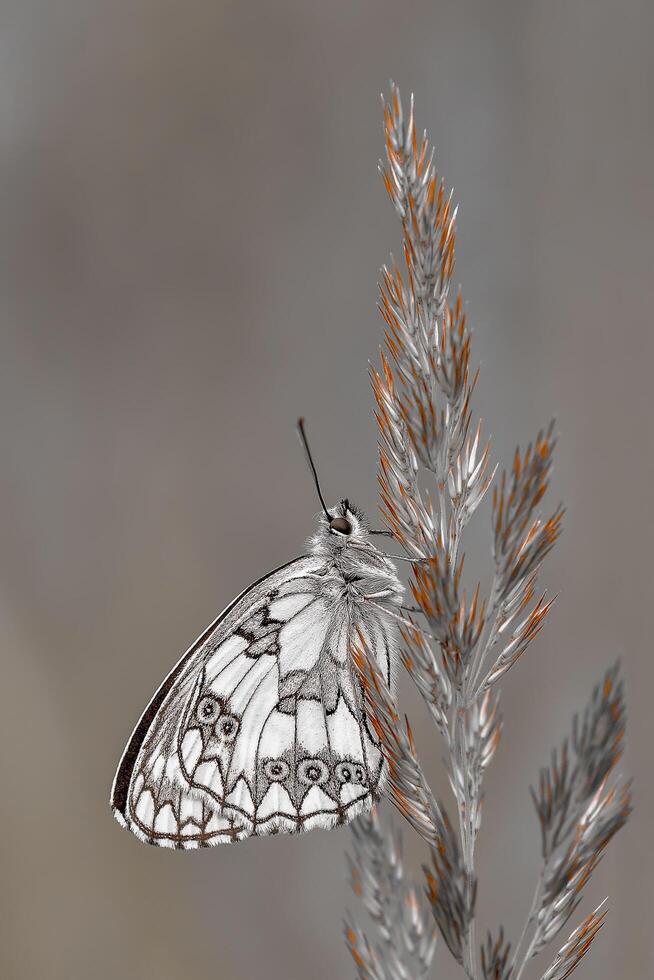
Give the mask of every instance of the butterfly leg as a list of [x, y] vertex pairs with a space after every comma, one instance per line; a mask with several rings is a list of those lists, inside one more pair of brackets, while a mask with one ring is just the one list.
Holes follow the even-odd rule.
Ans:
[[363, 599], [368, 602], [385, 614], [413, 630], [429, 639], [436, 640], [439, 638], [419, 627], [414, 623], [408, 620], [382, 605], [378, 603], [368, 596]]
[[[399, 560], [410, 561], [413, 563], [421, 563], [429, 560], [426, 558], [418, 558], [403, 556], [397, 556], [384, 554], [384, 557], [394, 560]], [[393, 532], [383, 529], [371, 529], [368, 533], [372, 535], [383, 536], [394, 538]]]
[[404, 556], [392, 555], [381, 552], [380, 553], [383, 557], [393, 561], [402, 561], [409, 562], [413, 564], [420, 564], [428, 562], [430, 560], [427, 558], [414, 557]]
[[426, 614], [422, 608], [418, 606], [406, 606], [404, 605], [400, 607], [402, 611], [415, 614], [419, 613], [426, 616]]

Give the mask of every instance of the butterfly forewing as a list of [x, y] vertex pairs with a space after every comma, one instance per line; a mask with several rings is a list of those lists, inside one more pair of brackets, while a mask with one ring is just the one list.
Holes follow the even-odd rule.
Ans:
[[148, 843], [189, 848], [283, 831], [299, 831], [345, 823], [373, 802], [383, 778], [383, 762], [376, 740], [364, 712], [360, 686], [354, 675], [350, 647], [356, 629], [362, 632], [389, 680], [394, 628], [373, 607], [343, 599], [344, 580], [321, 555], [308, 555], [287, 564], [253, 585], [228, 607], [189, 650], [165, 680], [143, 714], [121, 759], [112, 790], [112, 806], [119, 821]]

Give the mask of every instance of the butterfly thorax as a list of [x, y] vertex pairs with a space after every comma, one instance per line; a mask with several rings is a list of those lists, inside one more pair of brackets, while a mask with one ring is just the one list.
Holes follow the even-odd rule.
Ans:
[[352, 530], [347, 534], [332, 530], [326, 516], [321, 515], [319, 529], [309, 542], [310, 552], [325, 561], [325, 583], [333, 595], [349, 603], [372, 601], [381, 605], [400, 606], [405, 591], [392, 562], [372, 544], [368, 525], [362, 513], [346, 499], [330, 512], [336, 517], [343, 518]]

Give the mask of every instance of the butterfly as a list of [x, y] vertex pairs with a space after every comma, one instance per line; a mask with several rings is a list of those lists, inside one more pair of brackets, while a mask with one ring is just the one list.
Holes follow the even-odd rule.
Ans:
[[185, 850], [282, 832], [299, 832], [345, 824], [374, 804], [383, 788], [386, 768], [375, 731], [366, 714], [362, 689], [352, 659], [352, 644], [360, 639], [374, 657], [388, 685], [393, 687], [398, 611], [405, 591], [391, 560], [373, 545], [363, 513], [345, 498], [331, 511], [325, 505], [301, 423], [300, 429], [323, 508], [317, 533], [309, 540], [307, 553], [264, 576], [239, 595], [200, 636], [163, 681], [143, 713], [120, 759], [111, 794], [111, 807], [118, 822], [146, 843]]

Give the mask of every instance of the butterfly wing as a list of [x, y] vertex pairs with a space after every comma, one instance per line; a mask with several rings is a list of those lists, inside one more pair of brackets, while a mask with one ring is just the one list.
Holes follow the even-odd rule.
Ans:
[[243, 620], [273, 596], [277, 586], [312, 573], [316, 562], [310, 558], [299, 558], [275, 570], [250, 586], [225, 609], [186, 652], [164, 680], [144, 711], [123, 753], [112, 785], [111, 804], [116, 819], [143, 840], [162, 846], [190, 848], [235, 839], [239, 836], [233, 815], [222, 816], [218, 805], [203, 793], [194, 791], [186, 775], [191, 759], [185, 763], [180, 751], [179, 733], [187, 704], [208, 660], [221, 648], [227, 663], [231, 653], [222, 645], [234, 636]]
[[288, 621], [281, 631], [277, 686], [263, 691], [246, 707], [252, 713], [243, 730], [252, 734], [239, 743], [231, 764], [227, 785], [233, 794], [226, 797], [224, 813], [230, 812], [230, 802], [239, 808], [237, 816], [247, 822], [248, 832], [259, 835], [330, 828], [347, 822], [374, 802], [383, 780], [383, 762], [378, 743], [365, 715], [359, 682], [354, 675], [350, 649], [353, 627], [362, 631], [369, 643], [382, 657], [384, 669], [390, 665], [390, 646], [378, 622], [366, 622], [355, 608], [348, 616], [333, 598], [322, 592]]
[[282, 831], [298, 831], [344, 823], [373, 802], [383, 777], [382, 756], [364, 713], [359, 683], [354, 677], [350, 649], [353, 630], [360, 630], [380, 659], [380, 666], [389, 677], [393, 633], [377, 614], [338, 601], [340, 580], [332, 578], [320, 559], [310, 556], [297, 559], [254, 584], [218, 617], [173, 669], [148, 705], [127, 746], [113, 783], [112, 806], [117, 819], [142, 839], [158, 845], [190, 848]]

